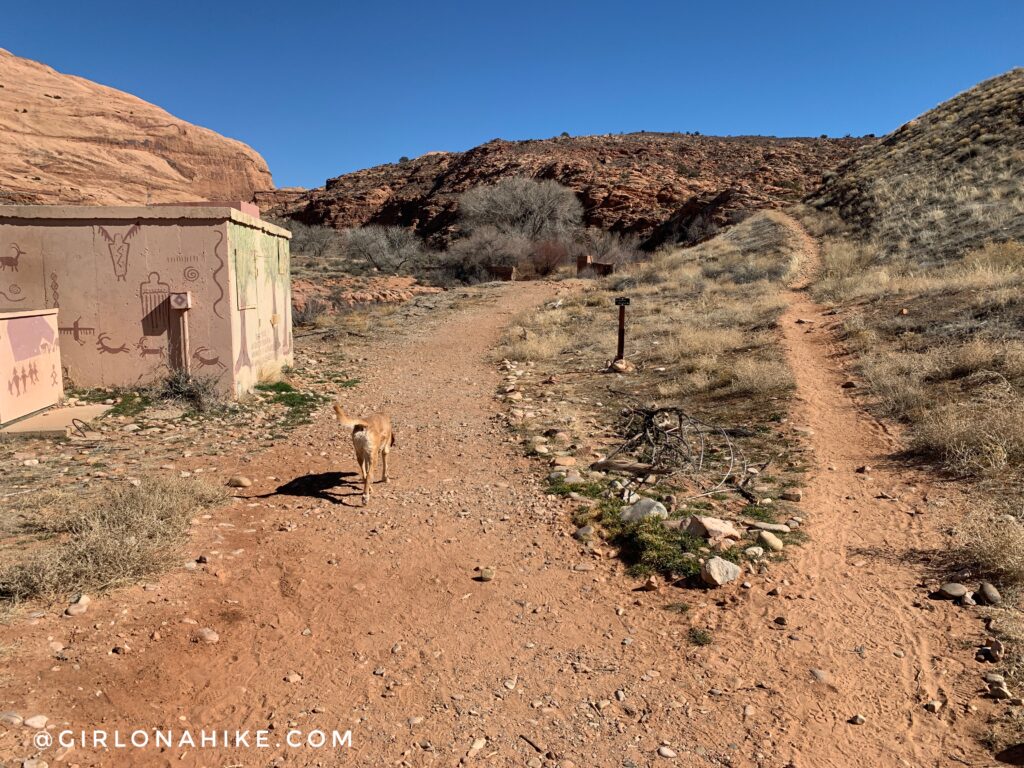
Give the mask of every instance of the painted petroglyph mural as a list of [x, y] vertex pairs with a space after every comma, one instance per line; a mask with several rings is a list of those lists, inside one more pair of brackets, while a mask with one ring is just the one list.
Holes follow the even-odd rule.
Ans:
[[11, 255], [4, 256], [0, 256], [0, 271], [6, 271], [10, 269], [14, 272], [19, 272], [20, 257], [26, 254], [17, 243], [12, 243], [9, 248]]
[[98, 233], [106, 240], [115, 276], [118, 281], [125, 281], [127, 273], [131, 239], [139, 232], [140, 228], [138, 224], [131, 226], [125, 233], [116, 233], [112, 235], [102, 226], [97, 227]]
[[61, 335], [69, 336], [80, 345], [86, 345], [85, 337], [94, 336], [96, 328], [81, 326], [81, 317], [78, 317], [71, 326], [62, 326], [58, 328]]
[[191, 358], [195, 361], [198, 368], [214, 368], [224, 372], [228, 367], [220, 360], [220, 356], [211, 352], [206, 346], [196, 348]]
[[56, 370], [60, 360], [56, 314], [53, 310], [36, 310], [22, 312], [0, 312], [0, 385], [0, 423], [5, 423], [56, 403], [62, 395], [62, 383], [59, 376], [55, 378], [45, 372]]
[[143, 336], [135, 346], [138, 351], [141, 358], [152, 357], [154, 356], [161, 360], [165, 359], [166, 355], [166, 346], [153, 347], [149, 346], [150, 342], [147, 336]]
[[170, 324], [170, 285], [161, 281], [159, 272], [151, 272], [146, 280], [140, 284], [139, 292], [141, 305], [143, 335], [148, 336], [160, 336], [167, 332]]
[[213, 250], [214, 256], [218, 263], [217, 268], [213, 270], [212, 275], [213, 282], [218, 291], [218, 297], [213, 301], [212, 310], [217, 318], [223, 318], [218, 307], [225, 300], [225, 292], [222, 284], [218, 276], [225, 266], [225, 262], [219, 251], [223, 241], [223, 233], [218, 231], [214, 234], [218, 238]]
[[[287, 232], [229, 207], [161, 206], [126, 208], [75, 206], [0, 206], [0, 256], [12, 259], [0, 274], [0, 311], [59, 306], [59, 324], [54, 325], [68, 379], [78, 386], [133, 386], [152, 382], [188, 361], [192, 372], [216, 378], [224, 392], [243, 393], [290, 362], [290, 285]], [[48, 386], [53, 370], [62, 381], [60, 365], [37, 364], [37, 377]], [[0, 368], [0, 393], [5, 394], [13, 371], [13, 364]], [[171, 295], [189, 293], [189, 306], [172, 308]]]
[[24, 301], [28, 296], [23, 295], [21, 287], [17, 283], [12, 283], [7, 287], [6, 291], [0, 289], [0, 297], [11, 303], [19, 303]]
[[130, 347], [126, 344], [116, 345], [110, 344], [110, 337], [108, 333], [101, 332], [97, 338], [96, 347], [100, 354], [121, 354], [130, 352]]

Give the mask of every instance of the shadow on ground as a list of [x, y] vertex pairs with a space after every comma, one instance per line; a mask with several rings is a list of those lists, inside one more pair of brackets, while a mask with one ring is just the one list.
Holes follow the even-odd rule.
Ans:
[[[355, 482], [359, 479], [358, 472], [325, 472], [304, 475], [295, 478], [281, 485], [273, 492], [259, 495], [255, 498], [266, 498], [277, 495], [285, 495], [307, 497], [321, 499], [334, 504], [339, 504], [347, 506], [360, 506], [346, 501], [347, 497], [356, 497], [361, 496], [361, 487]], [[351, 492], [344, 492], [340, 485], [345, 489], [355, 489]]]

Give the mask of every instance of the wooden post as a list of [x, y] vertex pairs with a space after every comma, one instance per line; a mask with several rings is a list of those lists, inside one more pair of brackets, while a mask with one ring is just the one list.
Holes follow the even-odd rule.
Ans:
[[625, 318], [626, 306], [630, 303], [630, 299], [626, 297], [616, 297], [615, 303], [619, 308], [618, 333], [618, 342], [616, 360], [620, 360], [624, 359], [625, 323]]

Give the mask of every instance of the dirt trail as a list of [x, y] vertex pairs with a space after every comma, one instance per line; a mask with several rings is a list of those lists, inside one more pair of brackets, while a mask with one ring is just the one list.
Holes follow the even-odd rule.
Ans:
[[[14, 647], [0, 705], [81, 728], [272, 729], [269, 749], [74, 750], [64, 763], [141, 766], [362, 765], [615, 766], [673, 764], [657, 750], [667, 743], [682, 766], [922, 766], [987, 764], [957, 723], [973, 691], [954, 688], [969, 652], [949, 649], [950, 638], [970, 635], [963, 612], [943, 603], [932, 613], [914, 607], [924, 596], [911, 557], [917, 548], [939, 545], [934, 523], [908, 512], [933, 510], [937, 492], [890, 458], [895, 441], [844, 394], [842, 365], [818, 307], [797, 290], [781, 323], [800, 392], [792, 421], [809, 429], [813, 453], [805, 496], [810, 540], [749, 590], [635, 592], [616, 559], [586, 557], [572, 538], [565, 502], [543, 496], [537, 472], [497, 420], [498, 375], [487, 355], [512, 315], [557, 295], [554, 285], [506, 285], [492, 296], [399, 339], [375, 339], [348, 403], [354, 412], [378, 407], [393, 413], [398, 437], [391, 485], [377, 486], [370, 507], [359, 507], [350, 446], [327, 417], [293, 433], [288, 442], [230, 467], [255, 479], [242, 501], [199, 522], [192, 549], [210, 562], [96, 602], [80, 620], [49, 615], [2, 629], [0, 642]], [[343, 752], [275, 747], [288, 729], [351, 729], [353, 748]], [[0, 731], [0, 759], [35, 754], [23, 745], [24, 731]], [[714, 645], [694, 648], [686, 639], [690, 625], [714, 627]], [[191, 642], [197, 628], [209, 626], [221, 635], [215, 646]], [[475, 566], [494, 565], [495, 581], [473, 581]], [[950, 698], [939, 716], [924, 713], [925, 700]], [[48, 640], [65, 644], [67, 661], [55, 662]], [[687, 615], [665, 609], [684, 601], [693, 606]], [[861, 727], [845, 723], [856, 712], [868, 719]], [[127, 655], [108, 652], [118, 644], [130, 646]]]

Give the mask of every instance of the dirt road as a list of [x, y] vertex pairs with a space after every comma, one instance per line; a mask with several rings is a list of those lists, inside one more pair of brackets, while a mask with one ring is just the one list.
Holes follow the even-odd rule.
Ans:
[[[0, 708], [47, 715], [58, 729], [237, 730], [271, 729], [267, 748], [49, 749], [39, 755], [53, 764], [149, 766], [363, 765], [614, 766], [932, 766], [989, 764], [966, 735], [963, 719], [974, 685], [960, 674], [974, 654], [952, 643], [977, 631], [960, 608], [926, 602], [914, 553], [941, 544], [935, 520], [943, 494], [891, 458], [896, 441], [841, 390], [842, 366], [820, 310], [798, 290], [781, 324], [800, 392], [791, 422], [808, 430], [812, 466], [804, 496], [810, 539], [765, 579], [708, 593], [666, 587], [659, 593], [636, 592], [616, 559], [585, 556], [573, 538], [564, 501], [543, 496], [540, 469], [525, 458], [498, 419], [498, 375], [488, 355], [511, 315], [555, 296], [556, 286], [519, 283], [398, 339], [374, 340], [348, 403], [354, 411], [380, 407], [394, 414], [398, 440], [390, 485], [377, 485], [370, 507], [359, 507], [350, 446], [327, 417], [292, 433], [287, 443], [222, 469], [255, 480], [239, 502], [197, 522], [192, 551], [209, 562], [96, 601], [83, 618], [59, 619], [58, 610], [0, 629], [0, 643], [11, 647]], [[289, 730], [351, 731], [351, 748], [289, 748], [284, 737]], [[25, 730], [0, 731], [0, 759], [35, 756]], [[696, 648], [686, 638], [690, 625], [711, 627], [715, 643]], [[203, 626], [219, 633], [216, 645], [193, 641]], [[494, 581], [474, 581], [476, 566], [494, 566]], [[936, 698], [949, 701], [937, 716], [924, 711], [923, 703]], [[57, 661], [49, 642], [67, 646]], [[665, 609], [689, 603], [688, 614]]]

